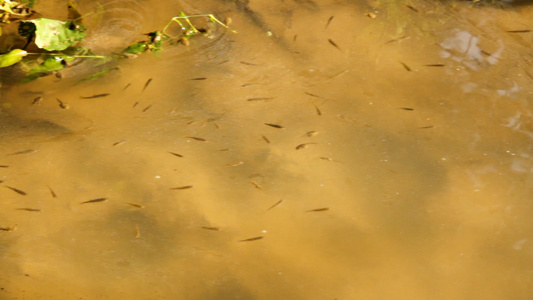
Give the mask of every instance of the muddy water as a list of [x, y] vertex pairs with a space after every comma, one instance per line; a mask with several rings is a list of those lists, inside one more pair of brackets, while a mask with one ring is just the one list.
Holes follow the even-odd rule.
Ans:
[[[214, 13], [222, 19], [230, 16], [235, 34], [219, 27], [211, 38], [191, 39], [191, 46], [170, 46], [157, 56], [148, 54], [118, 63], [120, 68], [102, 78], [72, 85], [94, 68], [83, 64], [65, 71], [62, 81], [52, 76], [21, 86], [6, 84], [1, 89], [0, 168], [0, 299], [529, 299], [533, 291], [533, 174], [533, 34], [507, 32], [533, 28], [532, 6], [500, 8], [428, 1], [258, 1], [235, 1], [104, 1], [102, 18], [87, 19], [96, 25], [86, 44], [104, 51], [143, 39], [141, 34], [160, 28], [182, 9], [189, 13]], [[88, 99], [81, 98], [109, 92], [107, 97]], [[39, 104], [31, 105], [38, 95], [44, 98]], [[104, 197], [105, 201], [82, 203]]]

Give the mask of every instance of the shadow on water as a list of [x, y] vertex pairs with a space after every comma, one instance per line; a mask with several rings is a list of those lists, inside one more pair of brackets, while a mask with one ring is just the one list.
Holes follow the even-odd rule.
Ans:
[[[533, 62], [532, 7], [517, 0], [516, 5], [483, 5], [460, 1], [321, 1], [299, 0], [259, 1], [116, 1], [80, 2], [80, 11], [101, 10], [85, 20], [91, 30], [85, 45], [103, 53], [117, 51], [163, 25], [182, 10], [190, 14], [213, 13], [221, 19], [230, 18], [236, 34], [218, 27], [211, 37], [193, 38], [190, 45], [170, 45], [161, 52], [118, 61], [116, 70], [97, 80], [76, 82], [102, 67], [86, 61], [66, 69], [61, 79], [50, 75], [24, 85], [13, 84], [12, 69], [2, 69], [0, 126], [0, 299], [489, 299], [528, 299], [533, 291], [532, 257], [533, 135]], [[59, 18], [61, 2], [50, 3], [53, 16]], [[109, 94], [95, 99], [90, 95]]]

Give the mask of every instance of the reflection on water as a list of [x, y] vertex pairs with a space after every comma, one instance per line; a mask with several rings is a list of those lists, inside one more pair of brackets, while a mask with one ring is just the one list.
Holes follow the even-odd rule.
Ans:
[[[63, 80], [49, 77], [21, 86], [4, 85], [1, 91], [0, 186], [0, 299], [528, 299], [533, 292], [532, 198], [533, 194], [533, 33], [512, 31], [533, 29], [531, 6], [508, 8], [428, 1], [358, 1], [278, 1], [157, 1], [109, 1], [108, 19], [93, 33], [88, 45], [100, 45], [103, 40], [117, 47], [159, 27], [181, 10], [216, 13], [220, 18], [231, 17], [236, 34], [220, 30], [213, 39], [197, 38], [188, 46], [170, 46], [158, 56], [148, 54], [120, 63], [120, 69], [101, 79], [71, 85], [84, 73], [82, 65], [65, 72]], [[127, 19], [121, 19], [119, 9], [128, 10]], [[127, 30], [138, 32], [139, 36], [124, 36]], [[108, 97], [83, 98], [108, 93]], [[39, 95], [44, 100], [31, 104]]]

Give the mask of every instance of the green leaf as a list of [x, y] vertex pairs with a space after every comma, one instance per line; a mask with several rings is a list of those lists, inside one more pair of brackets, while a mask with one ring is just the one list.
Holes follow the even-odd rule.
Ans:
[[23, 50], [19, 49], [15, 49], [10, 51], [10, 52], [6, 54], [0, 55], [0, 68], [2, 68], [10, 66], [15, 64], [22, 60], [23, 57], [27, 55], [27, 52]]
[[62, 21], [44, 18], [40, 18], [23, 22], [32, 22], [36, 27], [36, 33], [35, 44], [40, 48], [51, 51], [60, 51], [65, 49], [82, 41], [86, 34], [86, 28], [78, 22], [74, 21]]
[[137, 54], [143, 52], [147, 50], [147, 44], [144, 42], [141, 42], [131, 45], [121, 52], [124, 52], [122, 53]]
[[29, 70], [27, 74], [30, 75], [34, 74], [47, 72], [56, 71], [63, 69], [65, 67], [65, 63], [62, 57], [56, 56], [48, 58], [46, 60], [45, 58], [44, 62], [37, 66]]

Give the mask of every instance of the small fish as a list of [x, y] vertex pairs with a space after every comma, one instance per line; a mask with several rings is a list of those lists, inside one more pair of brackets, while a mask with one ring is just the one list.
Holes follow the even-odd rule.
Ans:
[[293, 37], [293, 42], [296, 42], [298, 36], [296, 33]]
[[406, 5], [409, 9], [417, 13], [420, 11], [414, 7], [410, 5]]
[[231, 150], [227, 148], [223, 148], [225, 149], [220, 149], [217, 151], [225, 152]]
[[137, 208], [144, 208], [144, 206], [139, 204], [129, 202], [125, 202], [129, 205]]
[[423, 66], [430, 67], [445, 67], [445, 65], [443, 64], [427, 64]]
[[263, 135], [262, 136], [263, 140], [267, 143], [270, 143], [270, 140], [266, 137]]
[[333, 40], [329, 39], [328, 38], [328, 42], [335, 47], [340, 50], [340, 48]]
[[0, 168], [7, 168], [10, 166], [6, 165], [0, 165]]
[[251, 184], [256, 188], [260, 190], [264, 190], [263, 189], [258, 183], [254, 181], [250, 181]]
[[315, 108], [316, 112], [318, 116], [321, 116], [322, 114], [321, 110], [315, 105], [313, 105]]
[[170, 188], [170, 190], [182, 190], [189, 189], [193, 188], [193, 185], [187, 185], [185, 186], [181, 186], [173, 188]]
[[334, 18], [334, 16], [330, 16], [328, 19], [324, 29], [327, 29], [331, 22]]
[[205, 77], [199, 77], [197, 78], [193, 78], [189, 80], [196, 81], [200, 81], [208, 79]]
[[94, 203], [103, 202], [107, 200], [109, 198], [96, 198], [98, 199], [94, 199], [82, 202], [80, 204]]
[[257, 65], [257, 64], [241, 61], [240, 61], [241, 64], [248, 65], [253, 65], [253, 66]]
[[242, 85], [240, 86], [243, 87], [244, 87], [257, 84], [258, 83], [246, 83]]
[[143, 109], [142, 112], [145, 112], [153, 106], [151, 105], [149, 105]]
[[197, 137], [185, 137], [188, 138], [193, 139], [198, 141], [205, 142], [206, 142], [206, 139]]
[[131, 83], [128, 83], [123, 89], [122, 91], [126, 90], [127, 88], [131, 86]]
[[41, 103], [43, 99], [43, 97], [42, 96], [38, 96], [40, 97], [36, 97], [32, 102], [32, 105], [36, 105]]
[[142, 91], [144, 92], [144, 90], [148, 87], [152, 80], [152, 78], [151, 78], [149, 79], [148, 79], [144, 86]]
[[435, 127], [431, 125], [429, 126], [418, 127], [418, 129], [428, 129], [433, 128]]
[[240, 161], [233, 163], [225, 165], [225, 166], [232, 167], [239, 166], [244, 164], [244, 162]]
[[240, 240], [237, 242], [246, 242], [260, 240], [264, 238], [263, 236], [258, 236], [256, 237], [249, 238], [247, 239]]
[[48, 186], [50, 192], [53, 198], [57, 198], [57, 197], [56, 193], [52, 190], [52, 188]]
[[414, 109], [413, 108], [405, 107], [400, 107], [400, 109], [408, 111], [414, 111]]
[[111, 145], [113, 146], [118, 146], [126, 142], [126, 140], [122, 140], [117, 142], [116, 142]]
[[336, 161], [332, 159], [333, 158], [325, 157], [319, 157], [320, 159], [328, 161]]
[[408, 36], [402, 36], [402, 37], [390, 40], [385, 43], [386, 44], [387, 44], [403, 40], [403, 39], [407, 39], [410, 37]]
[[371, 12], [366, 12], [365, 15], [370, 18], [373, 19], [377, 17], [377, 15], [375, 13]]
[[330, 209], [326, 207], [327, 208], [319, 208], [306, 211], [307, 212], [318, 212], [327, 211]]
[[8, 186], [4, 186], [9, 189], [10, 189], [15, 192], [21, 195], [25, 195], [23, 196], [27, 195], [27, 193], [19, 189], [12, 187]]
[[320, 98], [321, 98], [321, 97], [315, 94], [307, 92], [303, 92], [306, 94], [313, 97]]
[[83, 96], [80, 98], [85, 99], [89, 99], [100, 98], [105, 97], [110, 95], [110, 93], [103, 93], [101, 94], [97, 94], [90, 96]]
[[176, 153], [172, 152], [168, 152], [168, 153], [181, 158], [182, 156], [183, 158], [183, 155]]
[[295, 147], [296, 150], [298, 150], [306, 148], [307, 146], [313, 144], [317, 144], [315, 143], [305, 143], [301, 144]]
[[0, 231], [13, 231], [17, 228], [16, 224], [15, 226], [5, 227], [0, 227]]
[[275, 97], [258, 97], [256, 98], [250, 98], [246, 100], [248, 101], [265, 101], [273, 99]]
[[132, 108], [134, 108], [141, 102], [137, 101], [133, 104]]
[[7, 154], [8, 156], [15, 155], [19, 155], [32, 153], [37, 151], [38, 150], [30, 149], [26, 149], [28, 150], [24, 150], [8, 154]]
[[268, 208], [266, 211], [268, 211], [276, 207], [284, 202], [284, 199], [282, 199], [280, 200]]
[[201, 228], [203, 229], [215, 231], [220, 231], [220, 228], [211, 226], [202, 226]]
[[136, 225], [135, 228], [135, 233], [134, 237], [136, 238], [140, 238], [141, 234], [140, 229], [138, 225]]
[[401, 64], [402, 64], [402, 65], [407, 71], [411, 72], [412, 70], [408, 65], [402, 62], [398, 62]]
[[320, 132], [316, 131], [309, 131], [302, 136], [304, 137], [311, 137], [315, 136]]
[[279, 129], [283, 129], [284, 127], [280, 125], [276, 124], [268, 123], [264, 123], [265, 125], [275, 128]]
[[41, 209], [29, 208], [18, 208], [15, 210], [20, 210], [32, 212], [41, 212]]
[[55, 99], [58, 101], [59, 105], [60, 108], [64, 109], [68, 109], [70, 107], [67, 105], [58, 98]]
[[533, 30], [526, 29], [524, 30], [510, 30], [506, 32], [513, 33], [528, 33], [533, 31]]

